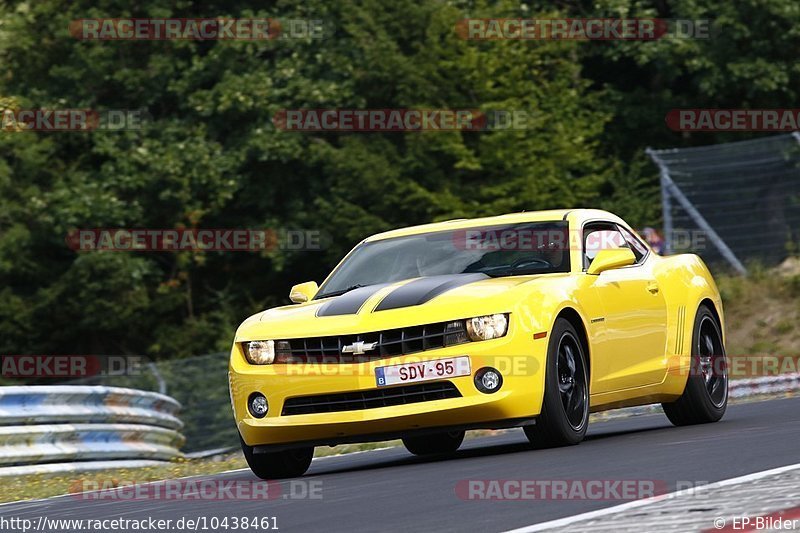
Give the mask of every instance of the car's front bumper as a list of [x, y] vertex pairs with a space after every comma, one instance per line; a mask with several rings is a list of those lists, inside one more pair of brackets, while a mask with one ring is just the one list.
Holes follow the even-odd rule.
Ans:
[[[245, 443], [251, 446], [267, 446], [284, 447], [291, 443], [332, 444], [373, 440], [436, 428], [465, 427], [498, 427], [523, 423], [539, 414], [543, 396], [545, 359], [548, 339], [533, 340], [527, 332], [517, 329], [515, 333], [496, 340], [477, 342], [357, 364], [299, 364], [251, 365], [246, 360], [239, 343], [235, 343], [231, 354], [229, 376], [232, 405], [238, 429]], [[280, 415], [287, 398], [373, 390], [377, 388], [374, 368], [410, 362], [427, 361], [469, 355], [471, 375], [448, 379], [457, 387], [461, 397], [366, 409], [294, 415]], [[498, 369], [503, 374], [503, 386], [492, 394], [481, 393], [473, 382], [475, 371], [488, 366]], [[255, 391], [266, 395], [270, 410], [264, 418], [253, 418], [247, 410], [248, 397]]]

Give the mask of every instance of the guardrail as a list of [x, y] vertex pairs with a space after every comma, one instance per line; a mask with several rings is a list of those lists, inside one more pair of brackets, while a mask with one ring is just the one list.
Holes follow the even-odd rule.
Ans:
[[168, 460], [182, 455], [179, 450], [185, 439], [179, 432], [183, 425], [176, 415], [181, 406], [175, 399], [158, 393], [116, 387], [59, 385], [61, 386], [16, 386], [0, 387], [0, 466], [21, 465], [40, 465], [61, 462], [127, 460]]
[[730, 382], [729, 391], [730, 396], [735, 398], [758, 395], [783, 393], [792, 392], [800, 389], [800, 373], [790, 373], [773, 376], [734, 380]]

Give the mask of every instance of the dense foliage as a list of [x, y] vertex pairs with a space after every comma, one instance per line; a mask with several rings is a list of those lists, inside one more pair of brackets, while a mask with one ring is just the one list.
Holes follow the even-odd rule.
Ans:
[[[287, 287], [296, 282], [321, 279], [344, 252], [366, 235], [390, 228], [434, 220], [555, 207], [596, 206], [612, 209], [635, 225], [660, 222], [656, 173], [643, 156], [643, 148], [715, 143], [731, 136], [675, 134], [664, 126], [664, 115], [674, 107], [792, 107], [799, 85], [800, 5], [794, 0], [613, 0], [550, 2], [403, 0], [311, 0], [304, 2], [74, 1], [36, 0], [0, 6], [0, 108], [145, 109], [148, 115], [142, 130], [86, 133], [0, 132], [0, 353], [141, 353], [163, 358], [225, 350], [237, 323], [254, 311], [286, 302]], [[300, 228], [323, 230], [327, 247], [319, 252], [156, 253], [74, 252], [64, 242], [70, 229], [111, 227]], [[466, 17], [564, 17], [658, 17], [714, 20], [712, 39], [641, 42], [470, 41], [459, 38], [454, 23]], [[465, 108], [526, 110], [534, 118], [526, 131], [381, 133], [282, 132], [270, 121], [277, 111], [289, 108]], [[80, 41], [69, 35], [70, 20], [94, 17], [214, 17], [219, 16], [324, 20], [324, 38], [263, 41]]]

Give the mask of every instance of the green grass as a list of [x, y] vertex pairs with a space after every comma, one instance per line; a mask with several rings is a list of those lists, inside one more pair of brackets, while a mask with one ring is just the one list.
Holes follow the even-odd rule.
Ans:
[[[774, 357], [782, 362], [786, 357], [798, 358], [800, 354], [800, 308], [800, 260], [788, 260], [783, 266], [768, 270], [756, 265], [750, 266], [748, 277], [724, 275], [716, 277], [723, 301], [726, 320], [726, 351], [733, 359], [746, 357], [752, 359]], [[732, 376], [733, 379], [748, 376]]]

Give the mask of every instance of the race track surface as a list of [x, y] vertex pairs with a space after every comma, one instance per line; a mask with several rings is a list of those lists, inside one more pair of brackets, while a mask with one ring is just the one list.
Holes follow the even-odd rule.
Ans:
[[[317, 483], [322, 499], [288, 499], [291, 481], [281, 481], [286, 497], [273, 500], [183, 501], [162, 498], [133, 501], [83, 499], [76, 495], [0, 506], [0, 513], [4, 518], [19, 517], [37, 521], [39, 517], [84, 519], [93, 518], [163, 518], [227, 516], [274, 517], [281, 532], [392, 531], [502, 531], [621, 504], [626, 500], [566, 500], [482, 501], [459, 499], [454, 488], [459, 481], [496, 479], [565, 480], [655, 480], [673, 491], [677, 482], [707, 483], [800, 462], [800, 397], [730, 406], [723, 420], [715, 424], [678, 428], [671, 426], [665, 416], [658, 414], [593, 424], [585, 441], [576, 447], [531, 451], [521, 430], [495, 436], [468, 440], [453, 458], [429, 460], [413, 457], [400, 447], [315, 460], [303, 481]], [[200, 479], [255, 481], [250, 471], [236, 471]]]

